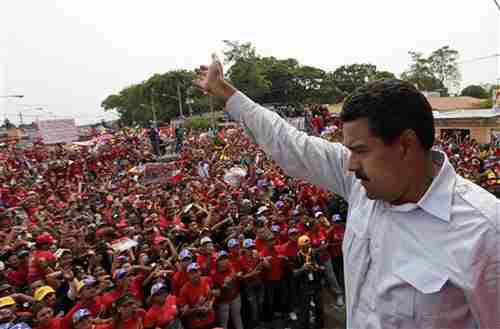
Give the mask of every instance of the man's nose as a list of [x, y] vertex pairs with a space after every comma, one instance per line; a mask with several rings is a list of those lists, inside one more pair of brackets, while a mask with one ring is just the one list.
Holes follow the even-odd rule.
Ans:
[[351, 172], [355, 172], [360, 169], [360, 163], [358, 158], [355, 154], [351, 153], [350, 154], [348, 158], [348, 170]]

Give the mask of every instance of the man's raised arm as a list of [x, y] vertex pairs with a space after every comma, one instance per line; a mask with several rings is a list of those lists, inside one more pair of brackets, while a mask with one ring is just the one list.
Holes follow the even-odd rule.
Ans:
[[245, 130], [248, 135], [289, 175], [329, 189], [347, 199], [349, 196], [354, 176], [348, 173], [348, 163], [349, 151], [339, 143], [332, 143], [323, 139], [309, 136], [293, 127], [275, 113], [255, 103], [224, 80], [222, 66], [217, 57], [213, 54], [211, 66], [201, 66], [199, 72], [200, 78], [194, 83], [205, 91], [223, 99], [226, 103], [226, 110], [234, 120], [238, 122]]

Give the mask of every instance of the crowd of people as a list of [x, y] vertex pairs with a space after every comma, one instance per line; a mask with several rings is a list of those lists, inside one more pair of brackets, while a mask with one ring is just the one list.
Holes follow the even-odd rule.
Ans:
[[114, 328], [211, 328], [215, 327], [252, 328], [283, 317], [305, 328], [305, 321], [313, 321], [321, 326], [323, 307], [319, 292], [324, 285], [332, 297], [332, 306], [340, 310], [343, 304], [341, 246], [346, 206], [341, 200], [327, 192], [288, 177], [237, 129], [227, 129], [212, 137], [205, 133], [193, 132], [185, 135], [174, 175], [160, 184], [147, 182], [140, 168], [157, 161], [146, 130], [124, 129], [95, 139], [96, 145], [69, 144], [52, 146], [37, 144], [31, 148], [17, 149], [14, 144], [4, 146], [0, 154], [0, 242], [1, 250], [0, 323], [4, 329], [20, 325], [43, 329], [85, 329], [92, 325]]
[[[334, 194], [299, 180], [290, 178], [238, 129], [232, 128], [213, 134], [202, 132], [182, 132], [182, 138], [172, 131], [163, 131], [159, 136], [176, 138], [180, 157], [174, 164], [175, 172], [160, 183], [146, 181], [143, 167], [159, 161], [145, 129], [121, 129], [88, 145], [37, 145], [19, 150], [14, 144], [4, 145], [0, 152], [0, 329], [69, 329], [216, 328], [265, 328], [276, 319], [286, 319], [300, 328], [323, 327], [325, 309], [341, 312], [344, 305], [342, 256], [341, 247], [348, 204]], [[461, 140], [451, 136], [440, 140], [436, 147], [447, 153], [458, 172], [497, 194], [500, 183], [499, 145], [480, 145], [468, 138]], [[332, 140], [341, 139], [342, 125], [335, 117], [321, 117], [322, 111], [315, 111], [313, 134]]]

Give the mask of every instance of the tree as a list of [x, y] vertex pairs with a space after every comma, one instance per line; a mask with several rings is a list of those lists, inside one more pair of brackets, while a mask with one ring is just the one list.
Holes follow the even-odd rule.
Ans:
[[458, 51], [453, 49], [448, 46], [445, 46], [438, 49], [431, 54], [428, 59], [431, 70], [435, 77], [439, 80], [440, 84], [449, 88], [456, 88], [459, 84], [461, 77], [460, 72], [458, 68], [458, 61], [459, 55]]
[[373, 77], [373, 80], [385, 80], [396, 79], [396, 76], [392, 73], [388, 71], [377, 71]]
[[375, 65], [369, 64], [353, 64], [349, 65], [343, 65], [336, 69], [333, 73], [333, 77], [337, 84], [337, 87], [345, 93], [349, 94], [359, 87], [363, 85], [367, 82], [373, 79], [377, 71]]
[[420, 90], [431, 91], [438, 91], [447, 94], [449, 88], [455, 88], [458, 84], [460, 80], [460, 73], [458, 69], [458, 51], [452, 49], [447, 45], [433, 52], [429, 57], [425, 57], [422, 53], [411, 51], [409, 52], [412, 62], [409, 69], [401, 74], [401, 78], [416, 85]]
[[106, 110], [116, 110], [120, 116], [121, 124], [128, 125], [138, 123], [145, 125], [156, 117], [157, 121], [168, 121], [180, 115], [178, 88], [180, 92], [180, 101], [183, 108], [183, 115], [189, 114], [189, 108], [185, 105], [188, 98], [192, 100], [190, 104], [192, 111], [199, 114], [209, 110], [208, 99], [204, 96], [202, 92], [191, 87], [195, 74], [193, 71], [181, 70], [176, 70], [154, 75], [144, 82], [126, 87], [117, 94], [110, 95], [102, 102], [101, 106]]
[[249, 42], [241, 44], [239, 41], [235, 41], [223, 40], [224, 44], [229, 48], [224, 52], [224, 60], [225, 64], [237, 62], [242, 59], [248, 59], [257, 57], [255, 47]]
[[483, 98], [488, 98], [489, 96], [488, 92], [482, 87], [478, 85], [470, 85], [468, 86], [462, 90], [461, 95], [462, 96], [466, 96], [485, 99]]
[[434, 75], [430, 66], [429, 59], [424, 57], [422, 53], [410, 51], [409, 52], [412, 62], [409, 69], [401, 74], [401, 79], [409, 82], [415, 85], [418, 89], [428, 91], [433, 91], [443, 89], [444, 87], [440, 82]]

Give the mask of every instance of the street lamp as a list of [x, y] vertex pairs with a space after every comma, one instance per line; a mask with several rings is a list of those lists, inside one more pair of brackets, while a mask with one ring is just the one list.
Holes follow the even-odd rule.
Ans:
[[13, 95], [0, 95], [0, 98], [22, 98], [25, 96], [20, 94], [15, 94]]

